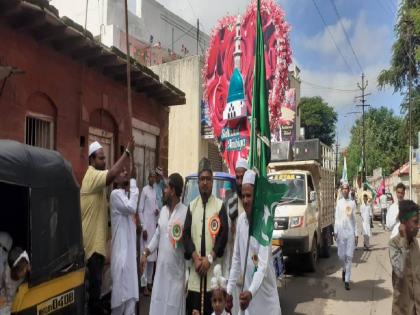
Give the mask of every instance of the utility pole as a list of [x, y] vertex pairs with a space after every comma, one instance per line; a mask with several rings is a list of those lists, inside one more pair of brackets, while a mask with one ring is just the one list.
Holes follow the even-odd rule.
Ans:
[[197, 17], [197, 33], [196, 37], [197, 41], [196, 46], [196, 52], [198, 56], [199, 53], [199, 43], [200, 31], [199, 24], [199, 20]]
[[368, 81], [365, 82], [365, 76], [363, 72], [362, 74], [362, 84], [357, 83], [358, 88], [361, 90], [362, 94], [361, 96], [357, 96], [357, 98], [360, 98], [362, 103], [355, 106], [362, 107], [362, 182], [363, 184], [366, 180], [367, 175], [366, 160], [366, 149], [365, 128], [365, 107], [369, 107], [371, 105], [366, 104], [366, 100], [365, 97], [371, 93], [365, 93], [366, 89], [368, 85]]
[[339, 151], [338, 135], [338, 131], [337, 134], [335, 148], [335, 173], [336, 185], [337, 187], [339, 182], [338, 175], [338, 165]]
[[[412, 98], [412, 66], [413, 68], [412, 59], [413, 59], [412, 52], [412, 48], [411, 33], [412, 27], [411, 21], [408, 21], [408, 42], [409, 48], [408, 55], [409, 59], [408, 76], [408, 100], [409, 122], [409, 197], [412, 201], [412, 163], [413, 151], [412, 130], [412, 106], [411, 102]], [[419, 145], [420, 148], [420, 142]]]

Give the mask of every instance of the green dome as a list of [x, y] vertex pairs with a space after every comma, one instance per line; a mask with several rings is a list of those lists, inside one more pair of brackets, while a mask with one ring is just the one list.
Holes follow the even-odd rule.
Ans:
[[240, 100], [244, 100], [245, 99], [244, 94], [244, 85], [243, 81], [242, 76], [238, 68], [235, 68], [232, 75], [229, 85], [229, 90], [228, 94], [227, 103], [234, 101]]

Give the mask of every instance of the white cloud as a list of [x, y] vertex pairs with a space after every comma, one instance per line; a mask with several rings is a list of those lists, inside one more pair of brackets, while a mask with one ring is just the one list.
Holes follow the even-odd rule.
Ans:
[[[295, 49], [303, 49], [304, 56], [312, 56], [310, 60], [301, 59], [298, 63], [301, 69], [301, 76], [302, 80], [301, 91], [301, 96], [321, 96], [329, 105], [334, 107], [339, 115], [338, 129], [339, 141], [342, 145], [347, 145], [349, 140], [349, 134], [354, 121], [361, 115], [350, 115], [345, 117], [347, 113], [361, 110], [354, 105], [361, 103], [359, 99], [354, 98], [362, 93], [357, 87], [357, 82], [361, 82], [360, 70], [345, 37], [339, 22], [330, 25], [319, 33], [312, 37], [299, 38]], [[389, 67], [391, 48], [389, 37], [391, 29], [385, 25], [377, 26], [369, 24], [366, 13], [361, 11], [356, 20], [342, 19], [342, 22], [365, 73], [368, 84], [367, 92], [372, 93], [367, 99], [375, 106], [387, 106], [398, 107], [398, 96], [392, 96], [391, 90], [379, 91], [377, 87], [377, 77], [381, 70]], [[331, 39], [328, 29], [332, 34], [337, 44], [354, 73], [349, 71]], [[304, 83], [308, 82], [327, 87], [331, 87], [335, 89], [324, 89]], [[319, 58], [319, 63], [314, 65], [313, 58]], [[352, 92], [339, 91], [336, 89], [356, 90]]]
[[[333, 36], [335, 41], [339, 47], [343, 46], [346, 40], [345, 35], [338, 21], [337, 24], [328, 26], [321, 32], [312, 37], [303, 38], [302, 43], [303, 47], [309, 50], [316, 51], [323, 54], [329, 55], [333, 55], [337, 54], [337, 50], [335, 45], [331, 38], [331, 34]], [[344, 27], [347, 32], [349, 31], [352, 25], [352, 21], [344, 18], [341, 21]]]
[[[389, 60], [390, 48], [388, 44], [388, 39], [390, 32], [389, 27], [384, 25], [380, 26], [373, 26], [368, 23], [367, 17], [365, 12], [361, 11], [357, 19], [353, 21], [345, 18], [341, 19], [341, 22], [348, 35], [353, 48], [363, 68], [368, 68], [372, 62], [384, 62]], [[357, 64], [339, 21], [337, 23], [326, 27], [319, 33], [312, 37], [302, 37], [297, 41], [298, 46], [306, 50], [318, 53], [325, 58], [332, 58], [332, 64], [344, 66], [345, 63], [339, 53], [331, 37], [330, 32], [336, 43], [347, 62], [353, 70], [359, 72], [360, 70]]]

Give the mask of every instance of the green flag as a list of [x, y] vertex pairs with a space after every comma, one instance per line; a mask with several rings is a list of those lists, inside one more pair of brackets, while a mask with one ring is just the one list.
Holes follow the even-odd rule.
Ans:
[[344, 157], [343, 167], [342, 172], [342, 176], [341, 180], [345, 182], [349, 181], [348, 180], [347, 175], [347, 168], [346, 157]]
[[374, 188], [366, 181], [365, 180], [364, 185], [365, 190], [369, 190], [370, 191], [372, 195], [372, 199], [375, 199], [376, 197], [376, 192]]
[[274, 212], [276, 207], [287, 190], [287, 186], [285, 184], [275, 183], [270, 183], [265, 176], [257, 176], [255, 183], [254, 190], [253, 215], [252, 217], [251, 234], [261, 245], [265, 246], [270, 245], [274, 226]]
[[361, 159], [359, 164], [358, 167], [358, 173], [362, 173], [363, 171], [363, 160]]
[[271, 241], [274, 224], [273, 220], [275, 207], [280, 201], [287, 189], [286, 185], [278, 183], [270, 183], [267, 178], [267, 167], [270, 157], [270, 143], [271, 139], [266, 83], [266, 77], [264, 51], [264, 37], [261, 20], [260, 7], [260, 0], [257, 1], [257, 12], [255, 57], [252, 110], [251, 127], [250, 152], [249, 162], [250, 168], [258, 170], [254, 188], [253, 211], [250, 235], [256, 238], [259, 243], [265, 246], [269, 245]]
[[258, 0], [257, 5], [256, 41], [255, 52], [255, 59], [253, 85], [252, 116], [251, 121], [250, 155], [249, 160], [250, 168], [257, 168], [260, 176], [267, 176], [267, 167], [270, 157], [270, 141], [271, 137], [269, 123], [269, 117], [266, 82], [266, 73], [264, 51], [264, 37], [261, 20], [260, 7], [260, 1]]

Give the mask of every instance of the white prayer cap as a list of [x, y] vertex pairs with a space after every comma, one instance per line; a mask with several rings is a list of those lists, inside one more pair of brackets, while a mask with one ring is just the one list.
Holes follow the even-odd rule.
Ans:
[[28, 253], [25, 251], [23, 251], [15, 261], [14, 260], [13, 267], [17, 267], [15, 266], [23, 259], [25, 259], [29, 265], [30, 262]]
[[156, 174], [157, 174], [161, 176], [163, 176], [163, 171], [162, 167], [158, 166], [155, 170]]
[[344, 188], [349, 188], [349, 184], [348, 181], [344, 180], [343, 180], [341, 184], [341, 187]]
[[247, 170], [248, 168], [248, 164], [247, 160], [243, 159], [244, 158], [239, 157], [236, 163], [235, 167], [236, 168], [234, 169], [243, 168]]
[[256, 174], [253, 170], [247, 170], [244, 174], [243, 178], [242, 185], [249, 184], [253, 185], [255, 184], [255, 180]]
[[213, 276], [211, 279], [211, 289], [214, 290], [219, 289], [226, 290], [227, 283], [227, 279], [222, 276], [222, 273], [220, 264], [218, 264], [214, 267], [213, 272]]
[[102, 148], [103, 148], [99, 142], [98, 141], [94, 141], [94, 142], [90, 144], [89, 149], [89, 157], [98, 150]]

